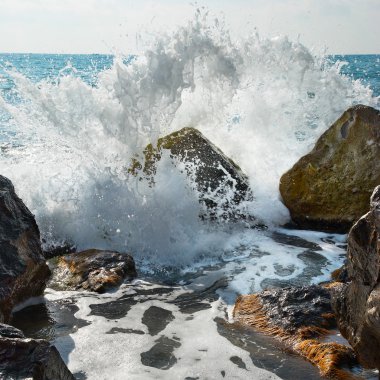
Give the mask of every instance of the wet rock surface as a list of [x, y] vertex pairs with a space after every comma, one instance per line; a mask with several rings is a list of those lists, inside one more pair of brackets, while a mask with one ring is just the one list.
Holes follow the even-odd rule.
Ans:
[[11, 181], [0, 175], [0, 291], [0, 322], [8, 322], [10, 318], [11, 312], [14, 306], [28, 299], [28, 298], [42, 295], [45, 288], [50, 271], [44, 260], [41, 249], [39, 229], [32, 214], [16, 194]]
[[330, 291], [320, 286], [314, 285], [312, 286], [296, 287], [268, 290], [256, 294], [245, 296], [240, 296], [236, 302], [233, 314], [237, 322], [254, 328], [258, 331], [275, 337], [288, 348], [305, 358], [318, 367], [322, 376], [337, 379], [354, 379], [353, 375], [347, 371], [348, 366], [356, 364], [355, 356], [351, 348], [343, 344], [332, 342], [325, 342], [323, 339], [336, 324], [331, 305]]
[[53, 289], [74, 290], [82, 289], [102, 293], [111, 288], [120, 285], [125, 278], [133, 280], [137, 275], [133, 258], [128, 254], [124, 254], [112, 251], [107, 251], [92, 249], [59, 258], [57, 266], [53, 269], [53, 276], [49, 284]]
[[348, 240], [347, 261], [345, 268], [347, 277], [346, 282], [336, 286], [334, 290], [333, 302], [337, 317], [339, 328], [342, 334], [351, 344], [363, 364], [371, 368], [380, 368], [380, 185], [372, 193], [369, 212], [357, 221], [349, 233]]
[[68, 369], [58, 353], [57, 349], [48, 342], [44, 340], [26, 339], [21, 331], [8, 326], [0, 325], [0, 378], [5, 379], [12, 379], [53, 380], [74, 380], [74, 377]]
[[306, 228], [346, 232], [356, 220], [368, 211], [369, 199], [373, 190], [380, 182], [380, 111], [367, 106], [358, 105], [348, 109], [319, 139], [311, 152], [302, 158], [286, 173], [280, 179], [280, 190], [284, 203], [290, 211], [292, 219], [300, 226]]
[[264, 291], [258, 294], [258, 297], [263, 306], [263, 310], [268, 318], [268, 322], [283, 329], [288, 332], [293, 333], [302, 326], [333, 327], [336, 321], [324, 317], [332, 312], [330, 292], [326, 289], [317, 285], [312, 286], [298, 287], [290, 287], [276, 290], [276, 289]]
[[22, 331], [18, 329], [13, 326], [8, 325], [4, 324], [0, 324], [0, 337], [5, 338], [25, 338], [25, 337]]
[[[242, 218], [243, 214], [237, 210], [237, 206], [246, 200], [252, 199], [252, 193], [249, 186], [248, 178], [236, 164], [197, 130], [193, 128], [185, 128], [159, 139], [156, 148], [149, 144], [144, 151], [144, 156], [135, 160], [130, 171], [136, 174], [142, 170], [145, 175], [153, 179], [156, 171], [156, 163], [161, 159], [163, 151], [165, 150], [170, 152], [170, 156], [186, 164], [191, 164], [186, 169], [189, 175], [193, 176], [198, 190], [200, 194], [200, 202], [206, 206], [209, 211], [203, 216], [211, 219], [221, 217], [232, 219], [237, 218]], [[143, 166], [140, 162], [144, 162]]]

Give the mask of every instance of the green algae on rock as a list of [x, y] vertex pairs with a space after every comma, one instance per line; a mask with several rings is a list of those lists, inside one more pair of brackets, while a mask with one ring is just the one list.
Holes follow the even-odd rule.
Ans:
[[214, 219], [221, 217], [227, 219], [238, 219], [246, 217], [240, 208], [244, 201], [252, 200], [253, 198], [248, 179], [237, 164], [228, 157], [195, 128], [187, 127], [159, 139], [156, 148], [150, 143], [143, 152], [143, 158], [134, 159], [128, 171], [132, 174], [148, 178], [153, 184], [156, 171], [156, 164], [161, 159], [163, 151], [168, 150], [171, 158], [185, 163], [187, 174], [193, 176], [198, 190], [200, 203], [206, 206], [207, 212], [203, 217]]
[[374, 187], [380, 184], [380, 111], [364, 105], [357, 105], [346, 110], [340, 118], [320, 137], [312, 151], [303, 157], [286, 173], [280, 179], [280, 192], [284, 203], [289, 210], [293, 221], [303, 227], [307, 228], [346, 232], [356, 220], [368, 211], [369, 200]]

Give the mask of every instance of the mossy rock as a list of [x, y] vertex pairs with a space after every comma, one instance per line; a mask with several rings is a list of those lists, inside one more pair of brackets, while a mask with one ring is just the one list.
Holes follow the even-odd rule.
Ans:
[[373, 190], [380, 182], [380, 112], [372, 107], [358, 105], [348, 109], [319, 139], [311, 152], [303, 157], [286, 173], [280, 179], [280, 192], [284, 203], [290, 211], [292, 218], [300, 227], [340, 232], [346, 232], [359, 217], [367, 212], [370, 197]]
[[196, 129], [187, 127], [159, 139], [156, 147], [149, 143], [143, 152], [143, 157], [134, 159], [128, 171], [132, 174], [149, 179], [153, 185], [158, 162], [161, 158], [164, 150], [168, 150], [174, 164], [179, 161], [185, 163], [187, 174], [193, 176], [199, 193], [199, 201], [206, 206], [207, 212], [201, 216], [213, 219], [221, 217], [227, 219], [238, 219], [245, 218], [239, 206], [244, 201], [253, 199], [247, 176], [243, 173], [239, 166], [235, 163]]

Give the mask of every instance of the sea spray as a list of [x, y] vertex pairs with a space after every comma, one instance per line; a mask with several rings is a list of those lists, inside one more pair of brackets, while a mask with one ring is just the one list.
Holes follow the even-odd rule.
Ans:
[[279, 198], [278, 183], [280, 176], [303, 154], [309, 150], [318, 136], [349, 106], [356, 103], [377, 104], [369, 88], [340, 74], [340, 65], [328, 66], [322, 57], [315, 56], [305, 47], [286, 38], [263, 39], [256, 34], [233, 41], [224, 26], [197, 14], [193, 21], [171, 34], [160, 33], [143, 55], [129, 59], [116, 57], [111, 68], [98, 73], [96, 85], [90, 85], [70, 70], [63, 70], [58, 78], [35, 83], [16, 71], [8, 71], [16, 85], [16, 92], [21, 101], [14, 102], [4, 101], [0, 104], [12, 117], [20, 144], [4, 151], [0, 171], [13, 181], [20, 195], [36, 215], [43, 237], [51, 241], [68, 240], [77, 245], [79, 249], [93, 247], [133, 251], [137, 257], [146, 257], [155, 262], [181, 265], [192, 262], [198, 257], [225, 254], [226, 245], [232, 250], [239, 245], [237, 229], [225, 223], [213, 224], [198, 219], [201, 209], [194, 184], [167, 156], [160, 161], [154, 186], [127, 173], [126, 169], [134, 157], [140, 156], [147, 143], [156, 143], [159, 137], [187, 126], [196, 127], [238, 164], [249, 177], [255, 198], [246, 208], [248, 212], [269, 225], [278, 225], [288, 220], [288, 213]]

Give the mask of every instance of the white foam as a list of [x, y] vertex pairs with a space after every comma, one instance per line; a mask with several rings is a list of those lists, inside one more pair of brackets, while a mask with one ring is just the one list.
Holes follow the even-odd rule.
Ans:
[[[157, 299], [138, 304], [132, 307], [126, 316], [117, 320], [109, 320], [103, 317], [88, 315], [90, 311], [89, 305], [104, 302], [95, 297], [87, 297], [79, 297], [77, 303], [79, 310], [74, 317], [88, 320], [91, 324], [81, 328], [76, 332], [68, 337], [61, 337], [56, 340], [55, 344], [64, 358], [68, 358], [69, 369], [74, 373], [80, 371], [85, 372], [88, 379], [119, 379], [127, 376], [131, 379], [153, 379], [184, 378], [188, 376], [204, 378], [215, 378], [221, 371], [225, 371], [228, 378], [245, 379], [248, 373], [252, 378], [269, 379], [277, 379], [278, 377], [253, 365], [249, 353], [233, 345], [218, 333], [214, 318], [224, 316], [225, 306], [220, 301], [216, 301], [211, 304], [212, 308], [195, 313], [192, 319], [188, 319], [189, 314], [182, 314], [175, 305]], [[149, 350], [160, 336], [165, 336], [180, 343], [180, 347], [176, 347], [173, 353], [178, 361], [170, 369], [164, 370], [142, 365], [140, 354]], [[158, 335], [154, 336], [149, 335], [147, 328], [141, 321], [144, 313], [151, 306], [160, 307], [172, 312], [175, 317]], [[145, 334], [127, 334], [123, 333], [107, 334], [113, 327], [138, 330], [145, 332]], [[233, 356], [238, 356], [245, 362], [247, 369], [243, 369], [238, 367], [229, 360]], [[173, 299], [183, 293], [185, 289], [180, 289], [169, 298]]]
[[[257, 231], [247, 231], [231, 236], [225, 248], [233, 252], [234, 258], [227, 254], [225, 263], [202, 271], [201, 275], [187, 277], [187, 285], [172, 287], [172, 292], [147, 296], [138, 296], [138, 289], [152, 289], [163, 285], [155, 285], [145, 280], [137, 280], [132, 284], [124, 284], [113, 293], [97, 294], [86, 292], [58, 292], [48, 289], [46, 298], [52, 301], [67, 298], [74, 299], [79, 309], [75, 314], [76, 318], [87, 320], [90, 324], [79, 329], [68, 337], [59, 337], [55, 343], [72, 372], [84, 371], [89, 379], [117, 379], [127, 375], [130, 379], [176, 379], [188, 376], [204, 378], [215, 378], [221, 371], [225, 371], [227, 378], [246, 379], [247, 375], [251, 378], [268, 379], [277, 377], [254, 366], [248, 352], [234, 345], [218, 333], [215, 318], [227, 318], [232, 323], [232, 311], [237, 295], [262, 290], [262, 280], [268, 279], [293, 280], [301, 274], [306, 265], [298, 256], [309, 249], [274, 241], [270, 236]], [[311, 283], [328, 280], [331, 272], [342, 264], [344, 250], [336, 244], [344, 240], [344, 236], [302, 231], [278, 229], [280, 233], [299, 237], [306, 240], [301, 243], [317, 243], [322, 249], [312, 253], [325, 257], [328, 261], [322, 269], [322, 275], [317, 271], [315, 276], [310, 279]], [[169, 369], [165, 370], [143, 365], [141, 361], [141, 353], [148, 351], [160, 336], [179, 339], [181, 346], [174, 349], [173, 354], [178, 361]], [[212, 308], [191, 313], [193, 318], [181, 312], [178, 306], [173, 302], [178, 296], [191, 292], [201, 292], [217, 282], [219, 281], [221, 288], [217, 290], [220, 298], [214, 301], [205, 300]], [[140, 302], [132, 306], [126, 316], [116, 320], [97, 315], [91, 315], [90, 304], [100, 304], [118, 299], [126, 294], [139, 297]], [[161, 307], [173, 313], [174, 319], [158, 335], [150, 336], [146, 325], [141, 322], [144, 312], [151, 306]], [[114, 327], [125, 329], [140, 330], [146, 334], [123, 333], [106, 334]], [[247, 370], [238, 367], [229, 360], [233, 356], [238, 356], [245, 363]], [[288, 275], [280, 275], [275, 271], [278, 265], [292, 268]]]

